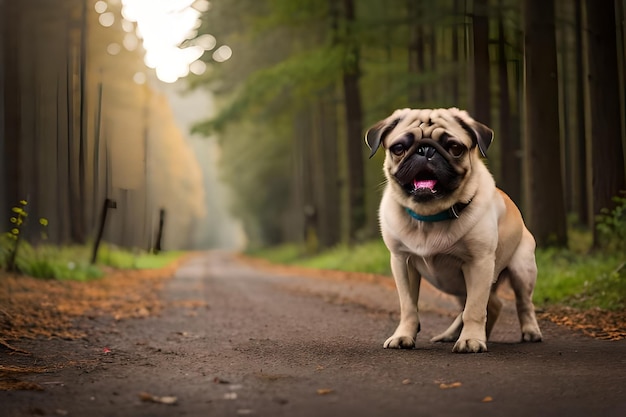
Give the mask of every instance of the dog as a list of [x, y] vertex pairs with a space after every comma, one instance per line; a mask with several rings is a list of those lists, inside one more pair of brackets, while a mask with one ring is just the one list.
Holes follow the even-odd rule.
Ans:
[[383, 348], [414, 348], [417, 334], [420, 330], [418, 300], [421, 277], [426, 279], [437, 288], [458, 298], [464, 308], [447, 330], [431, 339], [432, 342], [454, 342], [453, 352], [474, 353], [487, 351], [487, 340], [502, 307], [496, 293], [497, 285], [508, 278], [516, 298], [516, 305], [523, 341], [536, 342], [543, 340], [536, 318], [532, 297], [537, 273], [534, 238], [525, 226], [519, 210], [509, 197], [495, 186], [495, 182], [483, 160], [493, 139], [493, 130], [475, 120], [465, 111], [456, 108], [440, 109], [407, 109], [398, 110], [369, 129], [364, 137], [373, 157], [381, 146], [385, 149], [384, 171], [386, 182], [379, 209], [379, 218], [382, 237], [390, 253], [390, 263], [400, 302], [400, 322], [395, 331], [384, 343]]

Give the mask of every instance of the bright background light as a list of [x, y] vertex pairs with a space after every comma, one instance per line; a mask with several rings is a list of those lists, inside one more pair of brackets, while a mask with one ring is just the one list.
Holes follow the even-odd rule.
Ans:
[[[212, 54], [213, 60], [217, 62], [224, 62], [232, 56], [232, 49], [224, 44], [216, 49], [217, 41], [214, 36], [206, 34], [191, 41], [197, 34], [197, 30], [201, 24], [200, 19], [201, 13], [210, 10], [210, 2], [206, 0], [121, 0], [122, 8], [121, 26], [126, 33], [122, 45], [129, 51], [135, 50], [139, 45], [139, 40], [142, 39], [145, 52], [144, 61], [147, 67], [154, 69], [158, 78], [164, 82], [171, 83], [192, 73], [198, 75], [206, 72], [206, 64], [199, 60], [205, 52], [215, 50]], [[100, 14], [99, 21], [102, 26], [109, 27], [116, 23], [115, 15], [109, 9], [109, 4], [119, 4], [120, 0], [99, 1], [95, 2], [95, 10]], [[121, 51], [121, 45], [113, 44], [106, 48], [111, 55], [118, 55]], [[185, 47], [179, 46], [186, 41]]]
[[[202, 74], [206, 69], [206, 65], [199, 60], [206, 51], [213, 50], [217, 43], [215, 37], [208, 35], [203, 35], [196, 40], [186, 43], [185, 47], [180, 46], [183, 42], [195, 37], [197, 33], [196, 29], [200, 26], [200, 17], [202, 12], [209, 10], [211, 4], [206, 0], [122, 0], [122, 15], [125, 21], [136, 23], [136, 37], [143, 39], [143, 46], [146, 51], [144, 61], [147, 66], [155, 69], [157, 77], [162, 81], [173, 84], [177, 79], [185, 77], [191, 72], [198, 75]], [[214, 59], [219, 62], [223, 62], [231, 57], [232, 51], [224, 44], [213, 53]], [[131, 38], [127, 38], [124, 43], [125, 48], [132, 51], [137, 46]], [[218, 55], [215, 59], [217, 51], [221, 51]]]

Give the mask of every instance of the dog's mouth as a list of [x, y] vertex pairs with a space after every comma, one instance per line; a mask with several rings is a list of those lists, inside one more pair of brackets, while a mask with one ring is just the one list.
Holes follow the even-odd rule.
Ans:
[[411, 194], [411, 195], [424, 197], [427, 196], [433, 196], [438, 193], [439, 190], [437, 186], [439, 181], [432, 175], [427, 173], [418, 176], [408, 183], [404, 184], [403, 187], [407, 193]]
[[436, 192], [435, 187], [437, 184], [437, 180], [435, 179], [414, 179], [413, 182], [413, 190], [416, 191], [424, 190], [425, 191]]

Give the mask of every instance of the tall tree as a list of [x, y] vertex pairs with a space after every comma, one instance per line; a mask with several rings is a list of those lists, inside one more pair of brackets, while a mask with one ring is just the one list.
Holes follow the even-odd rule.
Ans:
[[475, 0], [474, 5], [472, 31], [473, 41], [472, 90], [472, 112], [474, 117], [481, 122], [489, 125], [491, 122], [491, 98], [490, 89], [491, 85], [490, 76], [489, 37], [488, 0]]
[[516, 203], [521, 204], [521, 187], [522, 185], [519, 173], [521, 170], [521, 161], [519, 157], [521, 145], [514, 126], [511, 105], [511, 97], [509, 83], [509, 74], [507, 54], [507, 43], [502, 2], [500, 0], [500, 12], [498, 18], [498, 75], [499, 97], [499, 128], [501, 133], [500, 138], [500, 186]]
[[345, 146], [347, 158], [347, 169], [348, 175], [346, 182], [348, 189], [348, 232], [350, 240], [355, 240], [359, 232], [366, 224], [364, 176], [364, 153], [360, 149], [363, 126], [363, 114], [360, 88], [359, 84], [360, 72], [360, 48], [355, 34], [356, 14], [354, 0], [343, 0], [343, 15], [346, 27], [346, 54], [344, 59], [343, 76], [343, 88], [346, 123], [346, 139]]
[[341, 210], [339, 182], [337, 176], [339, 162], [338, 157], [337, 113], [333, 95], [327, 94], [317, 101], [311, 114], [312, 118], [314, 145], [313, 153], [316, 157], [315, 174], [314, 190], [316, 194], [317, 205], [318, 231], [319, 242], [322, 247], [327, 248], [335, 245], [341, 240], [341, 223], [339, 214]]
[[[415, 73], [418, 77], [424, 75], [425, 71], [425, 36], [424, 31], [425, 25], [422, 19], [422, 1], [407, 0], [407, 8], [409, 20], [409, 33], [410, 35], [408, 53], [409, 62], [408, 67], [409, 73]], [[410, 89], [409, 94], [410, 107], [418, 107], [424, 103], [426, 98], [425, 93], [424, 82], [419, 82], [416, 86]]]
[[[615, 87], [620, 85], [618, 74], [616, 29], [615, 22], [615, 2], [604, 1], [600, 2], [585, 0], [585, 6], [587, 33], [586, 63], [588, 70], [588, 129], [589, 133], [587, 151], [590, 174], [589, 178], [590, 212], [597, 216], [602, 208], [613, 208], [612, 198], [626, 188], [626, 180], [624, 172], [624, 157], [622, 143], [619, 90]], [[594, 233], [594, 245], [598, 244], [597, 235]]]
[[575, 91], [573, 92], [575, 99], [575, 113], [576, 126], [569, 144], [570, 157], [572, 181], [575, 185], [571, 191], [572, 193], [573, 209], [577, 214], [579, 222], [583, 224], [589, 224], [590, 220], [589, 211], [587, 186], [585, 186], [587, 177], [586, 150], [585, 94], [584, 94], [586, 82], [584, 74], [584, 51], [583, 32], [582, 0], [575, 0], [575, 46], [574, 50], [575, 56]]
[[[20, 157], [21, 152], [20, 145], [22, 117], [21, 111], [22, 107], [21, 100], [21, 76], [19, 64], [21, 52], [19, 35], [21, 27], [22, 5], [18, 2], [6, 0], [1, 2], [2, 40], [2, 66], [3, 78], [1, 82], [3, 94], [2, 105], [4, 130], [0, 139], [3, 144], [1, 159], [3, 171], [0, 177], [4, 184], [4, 195], [0, 196], [2, 208], [1, 213], [7, 213], [12, 206], [25, 197], [20, 194], [21, 177], [20, 172]], [[6, 220], [6, 215], [1, 218]]]
[[529, 227], [540, 245], [566, 246], [567, 242], [566, 220], [560, 158], [560, 143], [555, 24], [554, 0], [523, 0], [525, 66], [525, 112], [526, 116], [525, 133], [525, 158], [526, 200]]

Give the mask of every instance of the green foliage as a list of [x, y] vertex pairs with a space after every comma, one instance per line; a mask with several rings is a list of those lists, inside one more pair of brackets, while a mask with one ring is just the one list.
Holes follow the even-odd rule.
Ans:
[[626, 283], [623, 263], [624, 259], [604, 254], [596, 254], [582, 255], [569, 250], [551, 248], [537, 250], [538, 277], [534, 297], [539, 305], [559, 303], [586, 308], [595, 306], [608, 309], [626, 308]]
[[381, 240], [376, 240], [354, 246], [342, 245], [330, 249], [317, 256], [301, 261], [301, 265], [313, 268], [330, 269], [345, 271], [350, 271], [379, 274], [390, 274], [389, 254], [384, 244]]
[[111, 245], [104, 245], [99, 252], [97, 261], [99, 265], [104, 265], [120, 269], [156, 269], [164, 267], [182, 256], [185, 252], [179, 251], [162, 252], [158, 254], [149, 253], [141, 251], [131, 251], [120, 249]]
[[218, 116], [210, 120], [197, 124], [192, 131], [207, 135], [215, 131], [222, 131], [227, 124], [240, 119], [244, 116], [255, 118], [262, 114], [270, 118], [274, 115], [263, 112], [268, 106], [272, 106], [276, 111], [275, 100], [281, 107], [282, 112], [289, 110], [290, 106], [294, 105], [294, 101], [285, 100], [286, 92], [293, 98], [299, 98], [309, 97], [318, 91], [331, 85], [340, 73], [342, 66], [342, 58], [345, 52], [341, 47], [324, 46], [316, 49], [304, 51], [288, 58], [271, 67], [260, 70], [249, 76], [235, 94], [233, 100], [221, 110]]
[[248, 250], [247, 254], [251, 256], [265, 259], [272, 263], [283, 264], [294, 264], [301, 260], [305, 251], [301, 246], [294, 244], [283, 244], [283, 245], [267, 248]]
[[[623, 258], [601, 254], [582, 255], [571, 250], [549, 248], [536, 250], [536, 258], [539, 272], [534, 294], [536, 305], [563, 304], [581, 308], [599, 307], [605, 309], [626, 309], [626, 266]], [[263, 258], [275, 263], [282, 263], [322, 269], [329, 269], [391, 275], [389, 264], [389, 253], [381, 239], [350, 247], [346, 246], [339, 246], [323, 252], [317, 256], [307, 257], [303, 255], [304, 250], [296, 245], [285, 245], [269, 249], [254, 251], [251, 255]]]
[[[85, 281], [100, 278], [104, 275], [103, 267], [110, 267], [118, 269], [155, 269], [162, 268], [184, 255], [181, 251], [164, 252], [157, 255], [144, 252], [133, 252], [105, 245], [98, 258], [98, 262], [95, 266], [89, 262], [91, 248], [87, 246], [67, 246], [61, 247], [49, 245], [42, 245], [34, 247], [23, 240], [20, 244], [20, 251], [16, 261], [18, 270], [23, 274], [39, 278], [48, 279]], [[0, 236], [0, 268], [6, 268], [6, 259], [13, 241], [6, 237]]]
[[[76, 280], [83, 281], [100, 277], [104, 274], [99, 267], [91, 265], [88, 261], [88, 255], [89, 251], [87, 247], [79, 246], [74, 246], [60, 247], [49, 245], [42, 245], [35, 247], [31, 245], [27, 242], [23, 241], [20, 245], [21, 249], [16, 261], [17, 266], [19, 271], [23, 274], [39, 278], [50, 279]], [[5, 266], [6, 264], [0, 262], [0, 266]]]
[[600, 215], [596, 219], [596, 225], [602, 247], [610, 252], [626, 254], [626, 191], [622, 191], [620, 196], [614, 196], [615, 207], [611, 210], [603, 208]]
[[284, 245], [250, 252], [251, 255], [263, 258], [275, 263], [280, 263], [296, 265], [313, 268], [380, 274], [390, 275], [389, 254], [382, 240], [374, 240], [353, 246], [342, 245], [326, 250], [315, 256], [305, 256], [305, 248], [292, 244]]
[[[22, 230], [25, 226], [28, 215], [26, 208], [28, 204], [27, 200], [21, 200], [18, 205], [13, 207], [10, 211], [14, 214], [9, 220], [12, 225], [10, 230], [5, 233], [4, 237], [12, 242], [12, 244], [6, 246], [4, 250], [0, 251], [0, 260], [6, 265], [6, 269], [10, 271], [16, 271], [20, 269], [17, 263], [17, 256], [21, 238]], [[41, 236], [43, 240], [47, 239], [47, 235], [46, 228], [48, 224], [48, 219], [42, 218], [38, 220], [42, 228]]]

